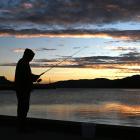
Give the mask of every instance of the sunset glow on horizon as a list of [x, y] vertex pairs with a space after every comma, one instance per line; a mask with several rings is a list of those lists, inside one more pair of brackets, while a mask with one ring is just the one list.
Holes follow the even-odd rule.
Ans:
[[[1, 0], [0, 3], [1, 7], [0, 12], [0, 76], [4, 76], [8, 79], [14, 81], [15, 67], [17, 62], [22, 56], [25, 49], [28, 48], [32, 49], [36, 54], [31, 64], [32, 72], [36, 74], [40, 74], [51, 67], [56, 65], [56, 67], [41, 77], [43, 83], [48, 83], [51, 78], [51, 82], [66, 80], [103, 78], [114, 79], [135, 75], [140, 73], [140, 13], [139, 9], [140, 1], [136, 0], [123, 1], [119, 0], [104, 1], [92, 0], [84, 1], [86, 0], [78, 0], [74, 1], [70, 0], [65, 0], [61, 1], [57, 0], [52, 1], [50, 0], [39, 0], [41, 1], [34, 0], [26, 2], [18, 0], [13, 1], [10, 3], [6, 0]], [[57, 66], [57, 64], [65, 59], [67, 60]]]

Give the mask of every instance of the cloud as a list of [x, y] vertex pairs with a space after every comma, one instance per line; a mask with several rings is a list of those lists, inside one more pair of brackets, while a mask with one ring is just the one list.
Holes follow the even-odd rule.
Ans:
[[126, 53], [125, 54], [121, 54], [122, 58], [121, 56], [122, 59], [121, 60], [125, 62], [131, 62], [132, 64], [132, 62], [136, 63], [140, 63], [140, 53], [136, 51], [132, 52]]
[[[78, 66], [81, 67], [91, 67], [89, 66], [93, 67], [97, 65], [106, 65], [106, 67], [111, 65], [117, 64], [118, 65], [123, 65], [132, 64], [133, 65], [138, 64], [139, 66], [140, 62], [140, 53], [137, 51], [132, 51], [134, 52], [130, 52], [122, 54], [118, 56], [97, 56], [81, 57], [76, 57], [70, 58], [66, 60], [62, 63], [57, 66], [58, 67], [68, 67], [72, 66], [72, 67], [74, 66], [78, 68]], [[58, 59], [34, 59], [32, 64], [39, 64], [40, 67], [42, 63], [44, 67], [46, 64], [47, 68], [49, 66], [55, 65], [64, 60], [65, 58], [64, 59], [60, 58], [56, 58]]]
[[34, 59], [33, 62], [36, 63], [40, 63], [53, 62], [51, 63], [56, 62], [58, 61], [55, 59]]
[[73, 49], [80, 49], [82, 47], [73, 47]]
[[123, 51], [127, 51], [132, 52], [137, 51], [137, 48], [135, 47], [121, 46], [106, 46], [108, 47], [104, 47], [109, 50], [122, 52]]
[[[131, 0], [127, 1], [117, 0], [116, 1], [112, 0], [74, 0], [76, 1], [70, 0], [39, 0], [35, 0], [27, 2], [19, 0], [7, 0], [1, 0], [0, 3], [2, 9], [11, 9], [15, 12], [14, 13], [10, 15], [11, 19], [18, 20], [35, 22], [39, 23], [56, 24], [64, 24], [83, 23], [97, 23], [101, 24], [104, 23], [108, 23], [122, 21], [128, 21], [132, 20], [134, 21], [138, 21], [140, 20], [139, 15], [139, 9], [140, 1], [138, 0]], [[3, 18], [6, 20], [7, 18], [8, 17]]]
[[15, 48], [17, 49], [12, 49], [13, 52], [18, 53], [23, 53], [25, 49], [21, 48]]
[[22, 4], [23, 8], [28, 9], [29, 9], [33, 8], [33, 4], [28, 2], [26, 2]]
[[[43, 30], [47, 28], [54, 28], [54, 30], [67, 28], [65, 29], [72, 29], [81, 27], [83, 28], [88, 26], [89, 25], [93, 25], [102, 26], [102, 25], [110, 23], [111, 24], [121, 22], [139, 22], [140, 20], [140, 1], [138, 0], [129, 0], [125, 1], [121, 0], [52, 0], [32, 0], [28, 1], [22, 0], [0, 0], [0, 28], [1, 30], [3, 26], [5, 30], [12, 29], [16, 30], [14, 31], [21, 29], [30, 29], [35, 28], [39, 30]], [[92, 29], [94, 28], [89, 28]]]
[[71, 58], [70, 54], [69, 56], [67, 55], [56, 55], [56, 57], [67, 58]]
[[[55, 51], [57, 49], [51, 48], [47, 48], [43, 47], [45, 48], [36, 48], [34, 49], [30, 48], [34, 51]], [[17, 53], [22, 53], [26, 50], [23, 48], [16, 48], [11, 50], [14, 52]]]
[[[19, 0], [0, 0], [0, 36], [14, 36], [22, 38], [24, 37], [28, 38], [29, 37], [64, 37], [87, 38], [95, 38], [116, 39], [128, 41], [139, 41], [140, 37], [140, 30], [123, 30], [125, 31], [111, 29], [107, 31], [102, 28], [102, 31], [96, 30], [94, 25], [101, 26], [105, 24], [110, 24], [121, 22], [138, 22], [139, 24], [140, 18], [140, 0], [130, 0], [126, 1], [118, 0], [74, 0], [76, 1], [70, 0], [33, 0], [29, 1]], [[92, 25], [89, 29], [88, 25]]]
[[11, 63], [0, 63], [0, 66], [16, 66], [17, 63], [13, 63], [15, 62]]
[[[131, 52], [120, 54], [122, 55], [116, 56], [98, 56], [80, 57], [75, 57], [65, 60], [62, 64], [61, 62], [66, 58], [62, 59], [63, 58], [55, 59], [34, 59], [31, 64], [32, 67], [41, 68], [43, 67], [44, 68], [54, 67], [59, 68], [87, 68], [99, 70], [106, 69], [106, 70], [110, 69], [112, 70], [116, 70], [120, 73], [136, 73], [140, 72], [140, 53], [137, 51], [131, 51]], [[12, 62], [14, 63], [4, 63], [0, 64], [0, 66], [16, 66], [16, 63]]]
[[67, 37], [74, 38], [96, 38], [113, 39], [125, 41], [133, 41], [135, 42], [140, 41], [140, 30], [123, 30], [125, 31], [119, 30], [105, 30], [101, 31], [97, 30], [85, 30], [81, 29], [73, 30], [74, 29], [68, 30], [45, 30], [29, 29], [20, 30], [6, 29], [0, 29], [0, 36], [16, 36], [18, 38], [42, 37], [59, 37], [63, 38]]
[[37, 51], [55, 51], [57, 49], [47, 48], [40, 48], [36, 49], [33, 50]]
[[[126, 67], [131, 66], [140, 66], [140, 53], [135, 51], [136, 52], [131, 52], [122, 54], [119, 56], [114, 57], [112, 56], [98, 56], [82, 57], [72, 58], [67, 60], [63, 63], [59, 65], [55, 66], [57, 67], [72, 68], [85, 68], [102, 69], [119, 69], [117, 70], [125, 69], [129, 69]], [[37, 60], [33, 62], [37, 63], [40, 62], [40, 64], [43, 63], [43, 68], [46, 64], [47, 68], [49, 65], [48, 65], [49, 63], [47, 62], [52, 62], [51, 65], [54, 64], [54, 65], [58, 64], [59, 60], [61, 63], [62, 59], [58, 59], [56, 60], [54, 59], [50, 61], [49, 59], [49, 61], [46, 59], [37, 59]]]

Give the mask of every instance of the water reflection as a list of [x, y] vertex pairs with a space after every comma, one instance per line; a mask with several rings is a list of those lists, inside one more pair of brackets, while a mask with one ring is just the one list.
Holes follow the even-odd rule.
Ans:
[[127, 105], [119, 103], [108, 103], [103, 105], [103, 110], [107, 112], [109, 111], [113, 111], [118, 112], [125, 116], [140, 116], [140, 106], [138, 105]]
[[112, 124], [131, 125], [140, 126], [140, 122], [139, 118], [140, 114], [140, 106], [138, 105], [130, 105], [122, 104], [118, 102], [105, 102], [101, 104], [65, 104], [45, 105], [34, 105], [31, 107], [31, 111], [30, 113], [35, 116], [33, 117], [38, 117], [45, 116], [50, 119], [64, 120], [79, 121], [90, 122], [103, 123]]
[[53, 112], [60, 113], [73, 112], [77, 112], [85, 114], [94, 113], [92, 114], [97, 113], [103, 113], [116, 112], [125, 116], [140, 116], [140, 105], [127, 105], [119, 103], [115, 103], [111, 102], [113, 103], [109, 103], [95, 104], [97, 105], [93, 104], [69, 104], [71, 105], [67, 104], [62, 104], [46, 105], [33, 105], [32, 108], [33, 110], [38, 108], [39, 110]]
[[[54, 90], [36, 90], [32, 93], [31, 102], [31, 106], [29, 114], [30, 117], [43, 118], [61, 120], [66, 120], [86, 122], [92, 122], [108, 124], [139, 126], [140, 128], [140, 89], [58, 89]], [[5, 115], [11, 115], [15, 116], [16, 114], [16, 105], [17, 103], [15, 93], [14, 91], [0, 91], [0, 114]]]

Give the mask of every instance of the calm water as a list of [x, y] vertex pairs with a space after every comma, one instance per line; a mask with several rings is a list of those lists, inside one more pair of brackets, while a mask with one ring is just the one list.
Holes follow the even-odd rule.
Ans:
[[[38, 118], [43, 118], [61, 120], [66, 120], [84, 122], [93, 122], [105, 124], [128, 125], [135, 126], [139, 126], [140, 128], [140, 89], [54, 89], [52, 90], [35, 90], [32, 92], [31, 101], [30, 111], [28, 115], [28, 116]], [[6, 115], [10, 115], [15, 116], [16, 114], [16, 106], [17, 102], [16, 97], [14, 91], [0, 91], [0, 114]]]

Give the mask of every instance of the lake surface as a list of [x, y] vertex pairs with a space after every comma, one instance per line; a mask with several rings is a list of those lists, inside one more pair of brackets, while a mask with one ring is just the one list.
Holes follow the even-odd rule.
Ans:
[[[29, 117], [42, 118], [52, 119], [59, 120], [66, 120], [82, 122], [90, 122], [104, 124], [110, 124], [130, 126], [139, 126], [140, 128], [140, 89], [82, 89], [78, 88], [80, 89], [61, 89], [39, 90], [35, 90], [32, 92], [31, 99], [31, 103], [30, 110], [28, 115]], [[16, 114], [16, 107], [17, 103], [16, 96], [14, 91], [0, 91], [0, 114], [5, 115], [10, 115], [15, 116]]]

